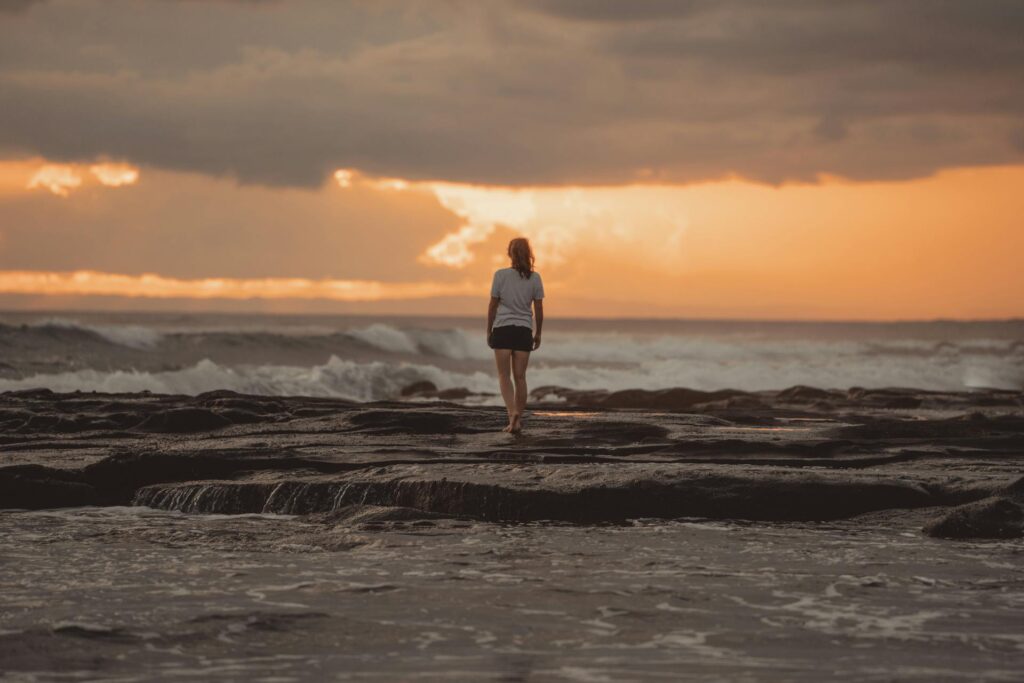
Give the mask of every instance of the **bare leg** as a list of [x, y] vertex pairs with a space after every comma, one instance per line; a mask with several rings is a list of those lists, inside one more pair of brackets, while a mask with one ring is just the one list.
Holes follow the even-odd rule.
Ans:
[[514, 383], [514, 408], [510, 425], [512, 432], [519, 432], [522, 427], [521, 420], [526, 407], [528, 392], [526, 374], [530, 353], [522, 351], [513, 351], [511, 360]]
[[515, 399], [514, 388], [512, 382], [512, 351], [505, 349], [494, 349], [500, 391], [508, 413], [509, 421], [509, 425], [502, 431], [510, 431], [512, 427], [515, 410]]

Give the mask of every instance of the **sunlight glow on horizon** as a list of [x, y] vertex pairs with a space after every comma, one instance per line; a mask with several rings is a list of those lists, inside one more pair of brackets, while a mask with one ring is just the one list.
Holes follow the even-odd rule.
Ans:
[[[337, 169], [328, 184], [315, 189], [271, 187], [158, 169], [133, 194], [99, 192], [99, 176], [79, 167], [84, 202], [51, 200], [26, 188], [26, 180], [49, 162], [25, 159], [0, 163], [0, 258], [0, 294], [217, 299], [314, 299], [373, 302], [448, 296], [484, 297], [492, 269], [508, 264], [503, 248], [513, 234], [530, 238], [559, 316], [592, 315], [832, 319], [1002, 318], [1024, 316], [1024, 280], [1017, 265], [1024, 241], [1018, 217], [1024, 214], [1024, 165], [958, 168], [914, 180], [858, 182], [823, 176], [819, 182], [770, 186], [736, 178], [692, 185], [546, 186], [508, 187], [370, 177], [354, 169]], [[102, 251], [75, 248], [83, 238], [101, 244], [107, 239], [119, 239], [133, 259], [110, 257]], [[191, 251], [178, 256], [161, 248], [187, 235]], [[195, 198], [200, 211], [179, 211], [174, 207]], [[280, 255], [273, 249], [282, 240], [293, 241]], [[148, 221], [154, 206], [172, 207]], [[207, 247], [218, 254], [213, 259], [196, 253]], [[445, 313], [444, 307], [432, 304], [424, 313]], [[306, 268], [302, 252], [317, 253]], [[403, 251], [391, 247], [387, 240], [401, 240]], [[297, 219], [294, 230], [277, 228]]]
[[[488, 241], [499, 227], [507, 228], [531, 239], [536, 249], [544, 252], [544, 262], [553, 266], [566, 261], [571, 244], [588, 239], [622, 240], [636, 247], [636, 240], [624, 225], [622, 215], [627, 212], [643, 220], [650, 238], [662, 240], [663, 245], [651, 251], [650, 257], [656, 261], [677, 251], [686, 222], [684, 207], [679, 206], [677, 193], [683, 188], [665, 185], [518, 187], [480, 185], [435, 181], [411, 181], [367, 176], [355, 169], [339, 169], [332, 175], [340, 187], [347, 190], [360, 183], [376, 189], [395, 191], [420, 191], [433, 195], [440, 205], [461, 219], [462, 224], [426, 249], [417, 259], [422, 263], [462, 270], [475, 261], [474, 248]], [[652, 203], [653, 197], [669, 204], [670, 208]], [[595, 227], [595, 221], [602, 221], [602, 227]]]
[[[73, 191], [81, 187], [87, 178], [86, 168], [70, 164], [43, 163], [31, 176], [25, 185], [25, 189], [32, 190], [42, 188], [61, 198], [68, 198]], [[116, 188], [136, 184], [140, 175], [139, 168], [126, 163], [98, 162], [88, 166], [87, 171], [103, 186]]]
[[400, 192], [408, 190], [426, 191], [432, 194], [442, 206], [462, 219], [463, 225], [429, 247], [419, 258], [422, 263], [440, 265], [456, 269], [463, 268], [475, 259], [471, 247], [487, 240], [499, 224], [519, 229], [537, 213], [530, 188], [500, 188], [444, 182], [417, 182], [396, 178], [380, 178], [368, 176], [355, 169], [337, 169], [332, 176], [341, 188], [350, 189], [358, 182], [379, 190]]
[[440, 204], [463, 220], [464, 225], [428, 248], [420, 257], [421, 262], [443, 265], [454, 268], [462, 268], [474, 260], [472, 246], [486, 241], [494, 232], [498, 225], [520, 230], [536, 215], [536, 206], [532, 191], [528, 189], [506, 188], [494, 188], [446, 183], [430, 183], [428, 187], [438, 200]]
[[485, 286], [481, 283], [469, 282], [448, 283], [426, 282], [388, 282], [365, 280], [286, 278], [222, 278], [180, 279], [151, 274], [132, 275], [81, 270], [69, 272], [26, 271], [0, 271], [0, 294], [26, 294], [135, 297], [140, 298], [301, 299], [320, 299], [348, 302], [402, 300], [475, 294]]

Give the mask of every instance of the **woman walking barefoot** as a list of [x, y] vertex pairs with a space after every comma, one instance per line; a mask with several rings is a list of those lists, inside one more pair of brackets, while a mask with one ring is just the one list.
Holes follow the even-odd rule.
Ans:
[[[534, 271], [534, 255], [527, 239], [517, 238], [510, 241], [507, 252], [512, 266], [496, 271], [493, 278], [488, 312], [487, 333], [488, 345], [494, 350], [501, 393], [508, 412], [509, 424], [503, 431], [516, 433], [522, 430], [522, 418], [527, 400], [526, 372], [531, 351], [537, 349], [541, 343], [544, 292], [540, 274]], [[536, 327], [534, 332], [532, 307], [536, 312]]]

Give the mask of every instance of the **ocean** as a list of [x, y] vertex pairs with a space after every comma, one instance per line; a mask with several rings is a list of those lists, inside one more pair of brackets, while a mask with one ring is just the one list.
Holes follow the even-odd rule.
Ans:
[[[193, 395], [219, 389], [262, 395], [301, 395], [366, 400], [401, 399], [405, 387], [428, 381], [440, 389], [464, 388], [472, 392], [465, 402], [496, 403], [492, 355], [485, 343], [483, 318], [45, 312], [0, 312], [0, 391], [42, 387], [58, 391], [155, 392]], [[1024, 389], [1024, 320], [969, 322], [779, 322], [668, 320], [590, 320], [553, 318], [547, 322], [542, 347], [531, 356], [530, 389], [553, 386], [584, 390], [660, 389], [665, 388], [772, 390], [801, 385], [832, 389], [898, 387], [943, 391], [983, 388]]]

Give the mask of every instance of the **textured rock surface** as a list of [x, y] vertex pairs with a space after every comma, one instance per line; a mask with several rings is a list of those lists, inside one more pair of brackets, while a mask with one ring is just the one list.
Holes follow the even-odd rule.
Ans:
[[833, 520], [876, 511], [969, 505], [952, 511], [948, 521], [928, 527], [937, 536], [1012, 534], [1015, 502], [975, 502], [1001, 493], [1018, 476], [1024, 444], [1024, 410], [1019, 393], [998, 391], [958, 394], [896, 390], [835, 392], [798, 386], [782, 392], [699, 392], [682, 389], [653, 392], [574, 392], [544, 386], [535, 393], [561, 402], [532, 406], [523, 435], [502, 434], [503, 410], [441, 403], [356, 403], [328, 399], [255, 397], [220, 390], [196, 397], [22, 392], [0, 395], [0, 507], [32, 509], [131, 503], [192, 512], [332, 513], [353, 504], [404, 507], [427, 513], [497, 521], [621, 522], [628, 519], [693, 517], [766, 520]]
[[999, 492], [996, 496], [958, 506], [945, 512], [925, 526], [924, 531], [929, 535], [940, 538], [1019, 538], [1024, 536], [1024, 476]]

